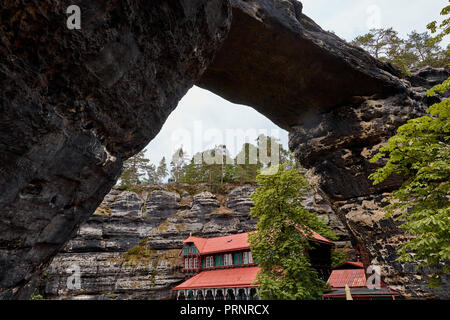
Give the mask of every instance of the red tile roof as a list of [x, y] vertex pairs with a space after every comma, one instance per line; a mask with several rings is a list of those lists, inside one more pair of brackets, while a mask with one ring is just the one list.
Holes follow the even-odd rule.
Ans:
[[256, 267], [249, 267], [247, 268], [234, 268], [219, 270], [203, 271], [172, 289], [175, 290], [199, 289], [214, 288], [243, 287], [258, 287], [254, 283], [260, 268]]
[[193, 242], [201, 254], [210, 254], [220, 252], [243, 250], [251, 248], [248, 242], [248, 233], [242, 233], [238, 234], [213, 238], [200, 238], [191, 236], [183, 242], [188, 243]]
[[[245, 250], [250, 248], [248, 241], [248, 233], [240, 233], [238, 234], [220, 237], [210, 238], [203, 238], [191, 236], [184, 241], [184, 243], [194, 243], [200, 254], [211, 254], [221, 252], [227, 252], [232, 251]], [[331, 245], [335, 245], [332, 242], [323, 237], [319, 234], [313, 231], [312, 230], [312, 235], [315, 241]]]
[[[315, 241], [331, 245], [334, 245], [334, 243], [330, 241], [316, 232], [312, 230], [311, 229], [312, 236]], [[296, 229], [302, 233], [304, 236], [305, 234], [305, 233], [301, 227], [297, 226], [296, 225]]]
[[344, 288], [347, 284], [350, 288], [361, 287], [366, 287], [366, 275], [364, 269], [346, 269], [344, 270], [333, 270], [327, 282], [334, 288]]

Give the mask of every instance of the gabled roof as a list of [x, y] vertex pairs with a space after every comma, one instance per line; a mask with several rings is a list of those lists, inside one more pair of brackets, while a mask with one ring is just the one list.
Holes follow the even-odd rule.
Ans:
[[347, 284], [350, 288], [361, 287], [366, 287], [366, 275], [364, 269], [347, 269], [345, 270], [333, 270], [328, 280], [328, 282], [332, 288], [344, 288]]
[[191, 236], [183, 242], [186, 243], [193, 242], [200, 254], [210, 254], [220, 252], [234, 251], [241, 250], [245, 250], [250, 248], [248, 241], [248, 233], [240, 233], [238, 234], [220, 237], [210, 238], [203, 238], [195, 237]]
[[258, 287], [254, 283], [260, 268], [256, 267], [249, 267], [247, 268], [235, 268], [207, 271], [203, 271], [172, 289], [175, 290], [199, 289], [216, 288], [243, 287]]
[[[327, 282], [334, 288], [344, 288], [346, 284], [351, 288], [366, 287], [366, 279], [367, 279], [364, 267], [362, 262], [355, 262], [347, 261], [339, 265], [334, 268]], [[381, 280], [380, 287], [385, 287], [388, 285]]]
[[[310, 230], [313, 238], [312, 240], [318, 242], [330, 245], [334, 245], [335, 244], [324, 237], [322, 236], [318, 233], [312, 230]], [[306, 232], [300, 227], [298, 226], [294, 227], [299, 231], [300, 231], [304, 236]]]
[[[184, 243], [194, 243], [196, 247], [200, 254], [211, 254], [221, 252], [226, 252], [251, 249], [248, 240], [248, 233], [240, 233], [238, 234], [220, 237], [210, 238], [203, 238], [191, 236], [184, 241]], [[334, 243], [328, 240], [316, 232], [312, 231], [312, 240], [329, 245], [334, 245]], [[296, 228], [303, 233], [300, 228]]]

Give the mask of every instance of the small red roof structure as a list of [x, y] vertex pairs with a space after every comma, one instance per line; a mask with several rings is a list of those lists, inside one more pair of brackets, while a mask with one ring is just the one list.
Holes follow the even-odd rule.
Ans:
[[381, 281], [381, 288], [375, 290], [367, 288], [367, 280], [365, 270], [362, 262], [353, 262], [347, 261], [334, 268], [327, 282], [333, 289], [329, 292], [324, 294], [324, 299], [345, 298], [346, 296], [345, 288], [347, 284], [351, 291], [352, 297], [357, 300], [362, 300], [380, 298], [387, 298], [395, 300], [399, 295], [398, 293], [389, 289], [385, 283]]
[[328, 280], [328, 282], [332, 288], [344, 288], [347, 284], [350, 288], [361, 287], [366, 287], [366, 277], [364, 269], [349, 269], [347, 270], [333, 270]]
[[218, 270], [204, 271], [187, 280], [172, 290], [205, 289], [212, 288], [251, 287], [257, 287], [258, 285], [254, 283], [257, 275], [260, 269], [259, 267], [247, 267], [249, 268], [226, 269]]

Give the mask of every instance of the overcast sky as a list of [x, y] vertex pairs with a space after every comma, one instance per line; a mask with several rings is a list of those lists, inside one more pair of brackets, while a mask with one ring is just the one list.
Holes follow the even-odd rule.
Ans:
[[[240, 130], [277, 136], [287, 149], [288, 137], [287, 132], [279, 128], [269, 120], [250, 107], [233, 104], [212, 93], [194, 86], [181, 101], [175, 111], [170, 115], [159, 134], [147, 147], [147, 155], [155, 165], [164, 155], [170, 161], [173, 152], [180, 144], [187, 150], [190, 156], [194, 153], [219, 144], [226, 143], [233, 156], [237, 153], [241, 142], [230, 140]], [[326, 30], [331, 31], [347, 41], [353, 40], [356, 36], [367, 33], [373, 27], [393, 28], [398, 31], [401, 37], [405, 37], [413, 30], [424, 32], [428, 23], [438, 18], [441, 10], [449, 1], [442, 0], [303, 0], [303, 12]]]

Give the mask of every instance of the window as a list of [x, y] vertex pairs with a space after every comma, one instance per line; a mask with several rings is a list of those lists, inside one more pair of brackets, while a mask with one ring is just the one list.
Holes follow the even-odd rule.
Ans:
[[248, 252], [248, 260], [249, 262], [247, 263], [252, 264], [253, 262], [252, 253], [250, 252]]
[[188, 269], [189, 267], [189, 259], [187, 258], [185, 258], [185, 269]]
[[194, 258], [193, 265], [194, 269], [197, 269], [198, 267], [198, 262], [197, 258]]
[[210, 268], [214, 266], [214, 263], [213, 256], [209, 256], [207, 257], [206, 258], [206, 268]]
[[189, 269], [192, 269], [193, 265], [193, 259], [191, 258], [189, 258]]
[[249, 262], [249, 258], [248, 260], [249, 256], [249, 252], [244, 252], [243, 255], [243, 262], [244, 264], [248, 264]]
[[228, 266], [233, 264], [232, 254], [225, 254], [224, 257], [224, 266]]

